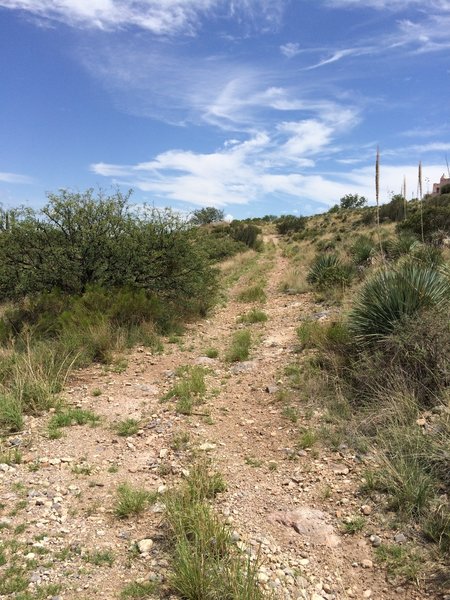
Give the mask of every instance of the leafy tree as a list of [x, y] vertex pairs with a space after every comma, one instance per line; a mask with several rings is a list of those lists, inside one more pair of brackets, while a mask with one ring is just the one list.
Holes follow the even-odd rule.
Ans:
[[442, 186], [440, 193], [442, 195], [446, 194], [450, 194], [450, 183]]
[[343, 209], [352, 209], [361, 208], [367, 205], [367, 200], [364, 196], [360, 196], [357, 194], [347, 194], [340, 199], [340, 207]]
[[383, 220], [388, 219], [394, 222], [402, 221], [405, 217], [405, 198], [401, 194], [393, 195], [390, 202], [380, 206], [379, 211], [380, 219]]
[[196, 225], [204, 225], [222, 221], [224, 220], [224, 211], [213, 207], [206, 207], [194, 211], [191, 218], [191, 222]]
[[0, 219], [0, 300], [15, 300], [56, 289], [68, 295], [81, 295], [92, 285], [112, 290], [124, 287], [145, 292], [181, 306], [188, 312], [206, 304], [205, 298], [212, 298], [214, 275], [207, 258], [196, 238], [197, 231], [171, 211], [143, 210], [138, 214], [129, 204], [130, 192], [124, 195], [118, 192], [109, 197], [100, 192], [96, 197], [92, 189], [78, 194], [62, 189], [59, 194], [48, 194], [49, 202], [40, 212], [16, 211], [13, 219], [8, 219], [8, 227], [1, 225], [5, 220]]

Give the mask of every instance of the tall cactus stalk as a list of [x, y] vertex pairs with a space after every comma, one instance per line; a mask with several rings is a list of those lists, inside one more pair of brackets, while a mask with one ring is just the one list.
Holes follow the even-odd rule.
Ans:
[[406, 221], [407, 215], [407, 194], [406, 179], [406, 175], [404, 175], [403, 184], [403, 188], [402, 193], [404, 201], [404, 218]]
[[381, 255], [384, 259], [384, 255], [381, 238], [380, 223], [379, 200], [379, 187], [380, 165], [380, 158], [379, 147], [377, 146], [376, 162], [375, 169], [375, 181], [376, 203], [376, 212], [377, 232]]
[[424, 234], [423, 211], [423, 193], [422, 170], [422, 165], [421, 161], [419, 161], [418, 172], [418, 194], [420, 206], [421, 229], [421, 238], [423, 244], [424, 242]]

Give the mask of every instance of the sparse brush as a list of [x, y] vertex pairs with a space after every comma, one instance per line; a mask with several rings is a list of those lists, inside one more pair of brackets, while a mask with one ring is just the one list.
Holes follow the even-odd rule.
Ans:
[[9, 394], [2, 394], [0, 397], [0, 433], [8, 433], [21, 431], [23, 427], [23, 411], [21, 402], [13, 396]]
[[157, 499], [158, 495], [156, 492], [149, 492], [143, 489], [135, 488], [125, 482], [119, 486], [117, 490], [117, 497], [114, 511], [117, 517], [122, 519], [130, 517], [132, 515], [138, 515], [144, 512], [150, 504], [154, 503]]
[[310, 289], [306, 280], [304, 270], [295, 267], [288, 270], [281, 284], [281, 290], [288, 294], [301, 294], [306, 292]]
[[248, 359], [251, 346], [251, 334], [249, 330], [242, 330], [236, 332], [233, 336], [231, 346], [228, 351], [226, 355], [226, 360], [229, 362], [235, 362], [244, 361]]
[[126, 585], [119, 596], [123, 600], [145, 600], [149, 598], [153, 595], [157, 593], [158, 589], [158, 583], [151, 581], [145, 582], [132, 582]]
[[229, 598], [235, 600], [262, 600], [266, 597], [257, 582], [257, 564], [251, 564], [245, 555], [243, 557], [232, 541], [230, 528], [214, 512], [207, 499], [213, 497], [217, 490], [217, 482], [224, 482], [219, 475], [213, 475], [213, 481], [207, 481], [212, 477], [206, 464], [199, 468], [194, 467], [185, 484], [167, 495], [165, 503], [167, 520], [170, 528], [171, 560], [171, 572], [169, 578], [171, 586], [181, 597], [193, 600], [223, 598]]
[[255, 302], [264, 303], [266, 300], [266, 295], [262, 285], [256, 284], [258, 285], [253, 285], [243, 290], [238, 294], [237, 299], [239, 302], [243, 302], [248, 303]]
[[204, 400], [204, 396], [206, 392], [206, 387], [205, 378], [206, 370], [200, 366], [195, 366], [191, 367], [184, 367], [180, 372], [181, 378], [165, 395], [161, 401], [165, 401], [173, 399], [177, 400], [176, 409], [178, 413], [187, 415], [191, 414], [195, 404], [201, 404]]
[[135, 419], [129, 418], [119, 422], [114, 425], [114, 429], [119, 436], [125, 437], [134, 435], [138, 432], [140, 427], [140, 423]]
[[206, 349], [204, 354], [205, 354], [206, 357], [213, 359], [217, 358], [219, 354], [219, 352], [217, 348], [211, 348], [213, 347]]
[[264, 312], [255, 308], [254, 308], [247, 313], [238, 318], [238, 322], [251, 324], [261, 322], [267, 322], [268, 318], [267, 314]]
[[353, 278], [354, 274], [352, 267], [344, 264], [338, 256], [333, 254], [324, 254], [316, 257], [307, 275], [307, 282], [319, 289], [324, 289], [336, 286], [346, 287], [350, 284]]

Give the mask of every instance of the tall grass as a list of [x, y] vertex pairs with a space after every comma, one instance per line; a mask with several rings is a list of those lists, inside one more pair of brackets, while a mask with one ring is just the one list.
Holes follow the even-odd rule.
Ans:
[[215, 600], [221, 598], [228, 600], [263, 600], [265, 595], [257, 583], [257, 563], [251, 563], [246, 555], [242, 555], [232, 541], [230, 528], [215, 514], [208, 500], [213, 498], [224, 489], [223, 481], [220, 475], [210, 473], [209, 464], [203, 463], [193, 467], [185, 484], [169, 493], [165, 500], [167, 521], [169, 528], [169, 537], [171, 548], [171, 572], [169, 581], [174, 591], [187, 600]]
[[229, 362], [237, 362], [244, 361], [248, 359], [252, 342], [251, 337], [251, 332], [248, 330], [241, 330], [234, 333], [232, 340], [231, 345], [226, 355], [226, 360]]

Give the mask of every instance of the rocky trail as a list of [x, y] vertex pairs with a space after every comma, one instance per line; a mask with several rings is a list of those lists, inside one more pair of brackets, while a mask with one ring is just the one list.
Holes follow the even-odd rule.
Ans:
[[[218, 496], [214, 507], [232, 525], [234, 542], [243, 550], [260, 558], [259, 582], [276, 597], [295, 600], [386, 599], [415, 599], [439, 597], [424, 589], [391, 582], [383, 566], [378, 564], [373, 549], [382, 542], [407, 541], [404, 535], [385, 527], [376, 506], [359, 493], [366, 460], [344, 446], [335, 452], [318, 444], [311, 448], [298, 448], [298, 437], [303, 425], [310, 429], [299, 400], [299, 421], [287, 419], [280, 396], [284, 383], [284, 368], [296, 360], [296, 330], [303, 319], [319, 315], [321, 309], [308, 294], [287, 296], [279, 287], [289, 263], [276, 244], [271, 256], [258, 259], [267, 262], [267, 302], [261, 307], [268, 316], [267, 322], [243, 325], [236, 320], [252, 306], [235, 300], [243, 278], [227, 290], [228, 299], [206, 320], [189, 326], [181, 339], [166, 340], [162, 354], [153, 354], [145, 348], [134, 348], [121, 368], [112, 369], [97, 365], [73, 375], [63, 396], [69, 405], [101, 416], [98, 426], [76, 425], [63, 428], [60, 439], [49, 439], [46, 434], [49, 415], [27, 419], [25, 431], [9, 440], [22, 454], [21, 464], [0, 465], [0, 537], [17, 556], [18, 577], [26, 578], [30, 598], [77, 599], [118, 598], [128, 582], [151, 580], [165, 582], [168, 569], [161, 502], [157, 501], [142, 515], [120, 520], [114, 512], [118, 486], [125, 483], [161, 493], [182, 479], [193, 455], [208, 455], [227, 483], [227, 490]], [[202, 365], [206, 370], [206, 403], [196, 406], [192, 415], [177, 414], [174, 402], [160, 402], [176, 381], [178, 368], [188, 365]], [[249, 361], [228, 363], [223, 359], [234, 332], [244, 327], [252, 330], [253, 344]], [[113, 424], [126, 419], [139, 420], [140, 430], [129, 436], [118, 436]], [[363, 516], [365, 527], [353, 535], [344, 532], [343, 522]], [[206, 358], [206, 348], [218, 348], [218, 358]], [[14, 589], [5, 592], [0, 598], [14, 598]]]

